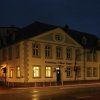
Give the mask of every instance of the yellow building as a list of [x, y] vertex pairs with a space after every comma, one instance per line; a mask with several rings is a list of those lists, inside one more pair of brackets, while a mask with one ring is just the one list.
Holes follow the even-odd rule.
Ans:
[[95, 80], [100, 80], [100, 61], [99, 63], [100, 55], [100, 42], [98, 38], [96, 36], [89, 34], [76, 31], [67, 28], [55, 27], [55, 26], [42, 23], [38, 22], [36, 22], [32, 24], [23, 28], [17, 33], [16, 38], [15, 40], [9, 40], [9, 37], [8, 40], [7, 45], [2, 45], [0, 51], [0, 68], [1, 66], [0, 73], [0, 79], [1, 81], [5, 81], [6, 84], [10, 86], [24, 85], [29, 86], [42, 86], [49, 85], [66, 84], [67, 82]]

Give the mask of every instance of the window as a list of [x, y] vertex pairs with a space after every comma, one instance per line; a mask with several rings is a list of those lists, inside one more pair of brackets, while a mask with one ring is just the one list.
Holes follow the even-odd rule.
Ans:
[[46, 67], [46, 76], [47, 78], [52, 77], [51, 73], [52, 73], [51, 67]]
[[57, 46], [56, 49], [56, 58], [61, 59], [62, 57], [62, 48]]
[[11, 60], [12, 58], [12, 48], [10, 46], [8, 49], [8, 59]]
[[66, 69], [66, 73], [67, 77], [71, 77], [72, 75], [72, 71], [70, 66], [69, 65]]
[[47, 45], [45, 47], [45, 57], [47, 58], [51, 58], [52, 56], [52, 50], [51, 46]]
[[16, 76], [19, 77], [21, 77], [21, 71], [20, 66], [17, 66], [16, 72]]
[[33, 56], [40, 56], [40, 45], [38, 44], [34, 43], [33, 42], [32, 47]]
[[89, 67], [87, 69], [87, 77], [92, 77], [92, 69], [93, 68]]
[[3, 60], [7, 60], [7, 49], [5, 49], [7, 48], [3, 49], [2, 53], [3, 51], [2, 56]]
[[72, 49], [71, 48], [67, 48], [66, 50], [67, 58], [68, 60], [72, 60]]
[[93, 67], [93, 77], [97, 77], [97, 68], [95, 67]]
[[13, 78], [13, 70], [11, 68], [10, 73], [10, 78]]
[[18, 45], [17, 44], [15, 49], [16, 53], [16, 58], [19, 58], [20, 56], [20, 46]]
[[81, 59], [81, 50], [80, 49], [76, 49], [75, 52], [75, 57], [77, 61], [80, 61]]
[[55, 40], [58, 41], [62, 41], [62, 37], [60, 33], [57, 33], [55, 36]]
[[92, 54], [89, 50], [89, 52], [87, 52], [87, 61], [92, 61]]
[[38, 66], [34, 66], [33, 69], [33, 77], [37, 78], [40, 77], [40, 67]]
[[97, 52], [94, 52], [93, 55], [93, 61], [95, 61], [96, 63], [97, 59]]

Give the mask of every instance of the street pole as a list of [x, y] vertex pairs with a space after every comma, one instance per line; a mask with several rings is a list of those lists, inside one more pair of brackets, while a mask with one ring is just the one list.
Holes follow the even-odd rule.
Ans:
[[83, 60], [83, 75], [85, 81], [85, 75], [86, 69], [85, 58], [85, 46], [84, 48], [84, 53], [83, 57], [84, 55]]

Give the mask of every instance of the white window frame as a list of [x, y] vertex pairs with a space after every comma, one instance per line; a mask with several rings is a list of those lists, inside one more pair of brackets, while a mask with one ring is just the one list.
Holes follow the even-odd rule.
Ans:
[[51, 78], [52, 76], [52, 67], [50, 66], [46, 66], [45, 71], [46, 69], [45, 76], [47, 78]]
[[40, 55], [40, 44], [36, 43], [32, 43], [32, 55], [36, 57], [39, 57]]
[[34, 65], [33, 68], [33, 78], [40, 78], [40, 74], [41, 76], [40, 71], [40, 66], [36, 65]]

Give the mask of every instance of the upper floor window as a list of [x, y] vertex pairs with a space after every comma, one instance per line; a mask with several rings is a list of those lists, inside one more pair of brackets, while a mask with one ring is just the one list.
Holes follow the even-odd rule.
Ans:
[[52, 56], [52, 49], [50, 45], [46, 45], [45, 48], [45, 57], [47, 58], [51, 58]]
[[16, 54], [16, 58], [19, 58], [20, 56], [20, 46], [18, 45], [16, 45], [15, 50], [16, 51], [15, 54]]
[[89, 50], [87, 53], [87, 61], [92, 61], [92, 54]]
[[56, 58], [61, 59], [62, 57], [62, 53], [63, 55], [62, 51], [62, 47], [57, 46], [56, 49]]
[[2, 55], [3, 60], [7, 60], [7, 49], [5, 47], [2, 52], [3, 52]]
[[81, 50], [80, 49], [76, 49], [75, 52], [75, 59], [78, 61], [82, 60], [81, 59], [81, 55], [82, 57], [81, 52]]
[[33, 43], [32, 46], [32, 50], [33, 56], [40, 56], [40, 45], [36, 43]]
[[12, 47], [9, 47], [8, 50], [8, 58], [9, 60], [12, 59]]
[[68, 60], [72, 60], [72, 49], [71, 48], [67, 48], [66, 51], [66, 55]]
[[95, 61], [96, 63], [97, 59], [97, 52], [94, 52], [93, 55], [93, 61]]

